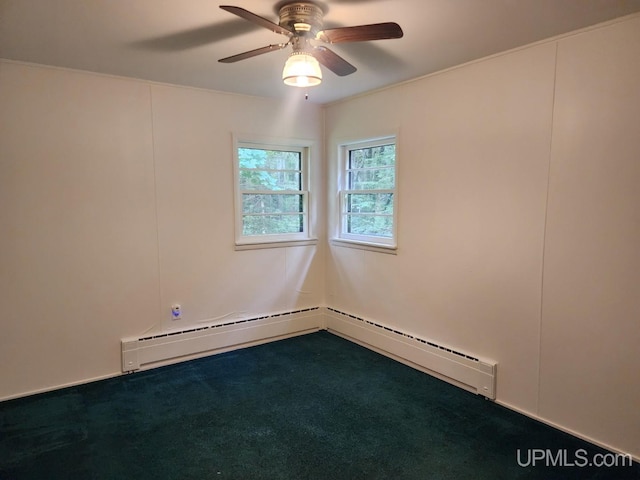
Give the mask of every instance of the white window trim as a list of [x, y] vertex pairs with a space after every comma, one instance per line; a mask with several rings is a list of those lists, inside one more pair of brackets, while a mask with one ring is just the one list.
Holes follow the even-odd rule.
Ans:
[[[235, 243], [235, 250], [271, 248], [317, 244], [317, 238], [312, 236], [311, 232], [310, 209], [310, 161], [312, 150], [315, 142], [308, 140], [233, 134], [234, 203]], [[281, 149], [291, 151], [299, 151], [301, 155], [301, 190], [290, 191], [286, 190], [274, 192], [278, 194], [302, 194], [303, 200], [303, 232], [286, 234], [272, 234], [252, 236], [243, 235], [242, 208], [242, 195], [245, 191], [240, 188], [240, 173], [238, 153], [238, 149], [244, 147], [269, 150]], [[251, 193], [264, 193], [273, 194], [274, 191], [260, 191], [256, 190]]]
[[[338, 146], [338, 176], [337, 181], [338, 191], [336, 235], [331, 240], [332, 245], [363, 249], [383, 253], [397, 254], [397, 242], [398, 194], [397, 190], [398, 168], [398, 134], [392, 134], [373, 138], [341, 142]], [[394, 167], [396, 183], [393, 189], [367, 190], [347, 190], [347, 164], [350, 150], [394, 143], [396, 147], [396, 160]], [[348, 193], [393, 193], [394, 201], [392, 238], [369, 235], [359, 235], [346, 232], [345, 198]]]

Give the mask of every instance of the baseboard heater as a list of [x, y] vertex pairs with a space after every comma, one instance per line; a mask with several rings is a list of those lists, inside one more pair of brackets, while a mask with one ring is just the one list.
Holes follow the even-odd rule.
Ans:
[[330, 308], [326, 308], [325, 314], [326, 328], [330, 331], [373, 349], [451, 383], [491, 399], [495, 399], [496, 363], [482, 360], [472, 355], [464, 353], [389, 327], [381, 324]]
[[390, 327], [330, 308], [315, 307], [306, 309], [206, 325], [196, 326], [190, 328], [122, 340], [122, 372], [133, 372], [222, 352], [325, 329], [456, 385], [491, 399], [495, 399], [496, 364]]
[[122, 351], [122, 371], [126, 373], [212, 354], [306, 333], [317, 331], [323, 326], [323, 317], [318, 307], [245, 319], [241, 319], [214, 324], [195, 327], [136, 338], [123, 339], [121, 343]]

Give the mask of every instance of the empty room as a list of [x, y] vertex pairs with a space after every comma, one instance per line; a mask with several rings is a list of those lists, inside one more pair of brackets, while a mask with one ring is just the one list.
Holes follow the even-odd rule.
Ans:
[[0, 302], [0, 480], [51, 479], [640, 479], [640, 0], [371, 0], [277, 1], [242, 0], [226, 6], [206, 0], [0, 0]]

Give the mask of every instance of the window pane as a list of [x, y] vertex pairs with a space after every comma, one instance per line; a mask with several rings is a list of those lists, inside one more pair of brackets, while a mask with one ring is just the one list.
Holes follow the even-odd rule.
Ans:
[[301, 152], [296, 152], [247, 148], [238, 148], [239, 168], [278, 170], [300, 170], [301, 166]]
[[244, 190], [301, 190], [301, 175], [299, 171], [284, 171], [280, 172], [276, 171], [251, 170], [241, 169], [239, 173], [240, 175], [240, 188]]
[[393, 214], [393, 193], [373, 194], [350, 194], [346, 195], [346, 211], [352, 213], [360, 213]]
[[242, 208], [243, 213], [297, 213], [303, 211], [303, 195], [292, 194], [290, 195], [264, 194], [242, 194], [243, 203]]
[[347, 232], [353, 234], [366, 235], [391, 238], [393, 234], [393, 217], [389, 216], [367, 215], [347, 214]]
[[387, 167], [389, 168], [376, 169], [354, 170], [349, 171], [349, 188], [355, 190], [386, 189], [393, 189], [395, 184], [395, 167]]
[[243, 235], [265, 235], [274, 234], [297, 233], [303, 232], [304, 222], [304, 214], [294, 214], [292, 215], [243, 215]]
[[372, 147], [350, 150], [349, 153], [349, 164], [348, 168], [352, 169], [369, 168], [373, 167], [392, 166], [395, 164], [395, 144], [390, 144], [388, 145], [384, 145]]

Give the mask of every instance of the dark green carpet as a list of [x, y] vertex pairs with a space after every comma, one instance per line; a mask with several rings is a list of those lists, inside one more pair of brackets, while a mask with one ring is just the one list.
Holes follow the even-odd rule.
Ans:
[[570, 462], [581, 448], [589, 459], [604, 451], [579, 440], [328, 333], [322, 332], [189, 362], [0, 404], [0, 480], [53, 479], [296, 479], [347, 480], [362, 479], [635, 479], [640, 478], [640, 466], [609, 468], [544, 466], [544, 462], [524, 468], [518, 465], [517, 450], [521, 450], [519, 463], [528, 463], [528, 449], [566, 450]]

